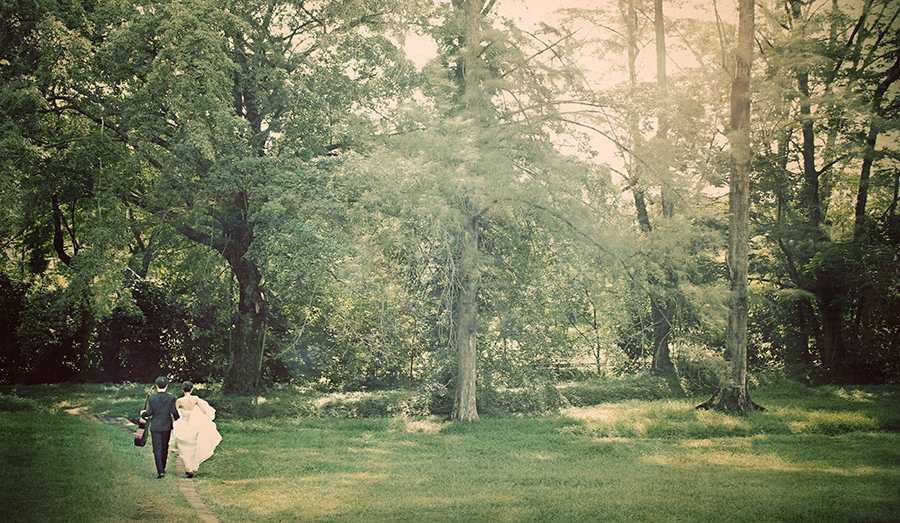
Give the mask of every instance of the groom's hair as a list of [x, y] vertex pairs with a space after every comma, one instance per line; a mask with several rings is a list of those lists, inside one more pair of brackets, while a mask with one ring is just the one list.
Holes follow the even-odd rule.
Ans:
[[169, 382], [168, 378], [164, 376], [161, 376], [156, 379], [156, 384], [157, 388], [161, 389], [165, 389], [168, 386]]

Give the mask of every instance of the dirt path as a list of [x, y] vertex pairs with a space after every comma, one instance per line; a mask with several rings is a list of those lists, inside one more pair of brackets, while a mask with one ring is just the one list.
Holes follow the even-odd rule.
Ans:
[[[185, 477], [185, 470], [183, 461], [179, 455], [175, 446], [170, 446], [170, 452], [176, 456], [175, 467], [179, 489], [189, 503], [197, 512], [201, 520], [205, 523], [218, 523], [218, 520], [206, 505], [202, 501], [197, 493], [195, 484], [192, 478]], [[116, 427], [132, 436], [136, 430], [136, 425], [126, 418], [115, 416], [99, 416], [82, 412], [78, 409], [70, 409], [66, 411], [71, 414], [78, 415], [86, 419], [97, 421]]]

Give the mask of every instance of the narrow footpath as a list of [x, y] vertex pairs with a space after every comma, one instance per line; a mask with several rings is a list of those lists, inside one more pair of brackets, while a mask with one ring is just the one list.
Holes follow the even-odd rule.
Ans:
[[[170, 446], [169, 452], [176, 456], [175, 467], [179, 489], [189, 503], [197, 512], [201, 520], [205, 523], [219, 523], [219, 521], [201, 499], [197, 493], [195, 484], [192, 478], [185, 477], [185, 470], [183, 461], [177, 451], [177, 446]], [[126, 418], [115, 416], [100, 416], [84, 413], [77, 409], [70, 409], [66, 412], [91, 420], [102, 422], [120, 429], [133, 437], [137, 426]]]

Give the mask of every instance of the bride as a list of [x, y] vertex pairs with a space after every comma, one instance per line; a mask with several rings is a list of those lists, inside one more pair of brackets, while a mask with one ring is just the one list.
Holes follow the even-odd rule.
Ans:
[[192, 478], [200, 463], [212, 456], [215, 448], [222, 439], [214, 423], [215, 411], [207, 402], [192, 394], [193, 383], [186, 381], [183, 385], [184, 396], [176, 401], [176, 406], [180, 417], [173, 425], [173, 432], [179, 452], [185, 466], [186, 477]]

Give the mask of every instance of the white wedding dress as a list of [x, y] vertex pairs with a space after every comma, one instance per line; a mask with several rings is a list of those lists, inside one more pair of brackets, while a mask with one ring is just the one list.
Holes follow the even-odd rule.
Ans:
[[222, 438], [218, 431], [214, 422], [215, 410], [204, 400], [200, 399], [206, 414], [197, 406], [189, 410], [178, 407], [179, 418], [173, 425], [173, 434], [180, 455], [184, 463], [186, 471], [196, 472], [200, 464], [211, 456]]

